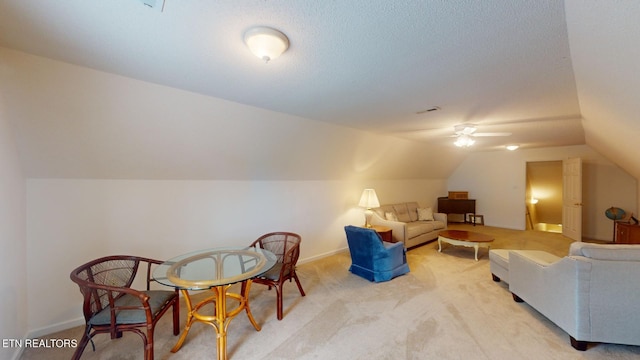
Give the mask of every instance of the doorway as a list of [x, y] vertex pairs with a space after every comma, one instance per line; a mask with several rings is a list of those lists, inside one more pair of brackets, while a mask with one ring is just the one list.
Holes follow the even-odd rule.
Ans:
[[527, 162], [526, 167], [526, 229], [533, 230], [562, 233], [563, 190], [563, 161], [540, 161], [538, 162]]

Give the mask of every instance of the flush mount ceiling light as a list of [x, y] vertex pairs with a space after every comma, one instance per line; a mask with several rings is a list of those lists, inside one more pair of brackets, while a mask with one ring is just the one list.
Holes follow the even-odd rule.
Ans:
[[244, 41], [247, 46], [254, 55], [261, 59], [266, 63], [278, 57], [288, 49], [289, 45], [289, 41], [285, 34], [273, 28], [259, 26], [251, 28], [244, 33]]
[[507, 145], [506, 148], [508, 150], [513, 151], [519, 148], [519, 145], [515, 145], [516, 144], [512, 145]]

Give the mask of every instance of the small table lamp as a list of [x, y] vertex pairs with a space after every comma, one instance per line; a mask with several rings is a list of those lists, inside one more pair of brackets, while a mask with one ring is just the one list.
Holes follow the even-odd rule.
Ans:
[[364, 189], [361, 198], [359, 202], [359, 206], [366, 208], [365, 213], [365, 227], [369, 228], [371, 227], [370, 220], [373, 213], [371, 209], [372, 208], [381, 206], [374, 189]]

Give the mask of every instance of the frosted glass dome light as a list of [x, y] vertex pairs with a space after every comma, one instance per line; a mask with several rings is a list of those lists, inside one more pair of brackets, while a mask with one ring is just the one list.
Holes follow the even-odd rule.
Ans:
[[272, 28], [266, 27], [253, 27], [246, 31], [244, 35], [244, 42], [253, 54], [267, 63], [271, 60], [275, 59], [287, 50], [289, 46], [289, 39], [281, 32]]

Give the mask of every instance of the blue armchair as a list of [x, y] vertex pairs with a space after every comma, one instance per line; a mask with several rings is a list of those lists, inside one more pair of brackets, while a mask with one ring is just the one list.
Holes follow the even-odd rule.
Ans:
[[371, 281], [379, 282], [391, 280], [395, 277], [408, 273], [410, 271], [406, 260], [406, 250], [402, 242], [393, 243], [383, 242], [379, 235], [374, 230], [355, 226], [345, 226], [345, 231], [352, 260], [352, 264], [349, 270], [355, 274]]

